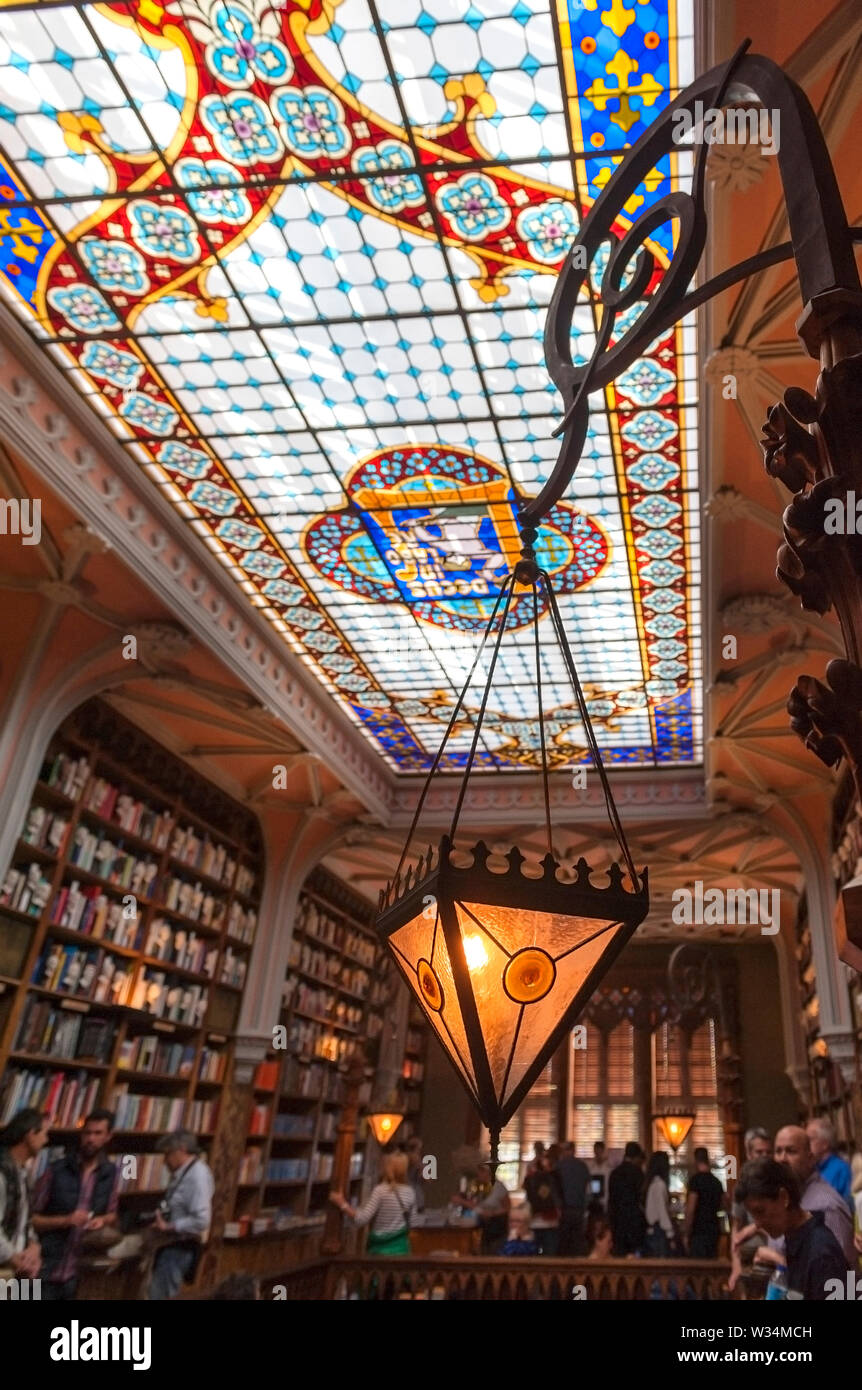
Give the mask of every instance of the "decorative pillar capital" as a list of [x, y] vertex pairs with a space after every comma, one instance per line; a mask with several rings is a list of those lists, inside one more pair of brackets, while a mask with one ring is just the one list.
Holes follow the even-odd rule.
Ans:
[[830, 1060], [839, 1068], [844, 1085], [850, 1088], [856, 1087], [856, 1053], [854, 1036], [852, 1031], [843, 1031], [822, 1029], [821, 1034], [828, 1047]]
[[267, 1052], [272, 1046], [272, 1036], [266, 1034], [244, 1033], [236, 1036], [234, 1056], [234, 1080], [241, 1085], [251, 1085], [257, 1064], [265, 1058]]
[[[796, 324], [797, 335], [811, 357], [825, 357], [824, 365], [850, 353], [858, 352], [862, 346], [862, 293], [857, 289], [838, 287], [816, 295], [806, 304]], [[847, 341], [834, 342], [835, 338], [842, 339]]]

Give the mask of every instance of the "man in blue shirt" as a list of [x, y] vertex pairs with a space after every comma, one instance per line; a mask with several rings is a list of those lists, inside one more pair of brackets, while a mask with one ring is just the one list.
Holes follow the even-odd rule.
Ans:
[[820, 1176], [835, 1189], [847, 1204], [852, 1215], [854, 1208], [851, 1192], [851, 1166], [835, 1152], [835, 1131], [830, 1121], [822, 1117], [810, 1119], [805, 1127], [809, 1139], [812, 1153], [815, 1159]]
[[199, 1258], [209, 1232], [214, 1184], [210, 1170], [201, 1157], [197, 1138], [192, 1132], [179, 1130], [160, 1138], [156, 1148], [165, 1155], [165, 1165], [171, 1175], [152, 1224], [161, 1242], [154, 1259], [148, 1297], [153, 1301], [175, 1298], [183, 1282], [192, 1283]]

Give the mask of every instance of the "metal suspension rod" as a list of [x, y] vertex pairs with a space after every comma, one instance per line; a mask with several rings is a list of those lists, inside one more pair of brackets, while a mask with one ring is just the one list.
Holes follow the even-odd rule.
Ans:
[[452, 731], [465, 698], [497, 614], [505, 589], [501, 586], [494, 607], [465, 683], [457, 700], [448, 725], [431, 766], [422, 789], [408, 834], [394, 877], [399, 876], [415, 832], [432, 779], [439, 765], [444, 750]]
[[589, 717], [584, 696], [548, 574], [541, 571], [549, 601], [552, 618], [570, 678], [592, 758], [601, 782], [607, 811], [630, 875], [635, 893], [639, 892], [641, 886], [614, 800], [601, 754]]
[[517, 569], [510, 576], [507, 587], [506, 602], [495, 644], [484, 692], [464, 773], [451, 825], [449, 838], [454, 844], [454, 837], [461, 811], [480, 733], [493, 680], [494, 672], [515, 586]]

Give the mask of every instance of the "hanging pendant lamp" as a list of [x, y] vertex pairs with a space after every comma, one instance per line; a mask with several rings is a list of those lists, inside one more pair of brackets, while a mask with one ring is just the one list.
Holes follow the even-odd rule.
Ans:
[[[482, 641], [421, 794], [394, 880], [381, 892], [377, 928], [490, 1132], [494, 1165], [501, 1128], [510, 1120], [608, 969], [648, 913], [647, 870], [639, 878], [628, 849], [549, 577], [537, 564], [533, 547], [538, 531], [522, 526], [522, 557], [501, 589]], [[547, 851], [539, 866], [529, 864], [517, 845], [505, 856], [494, 855], [481, 840], [467, 851], [455, 848], [455, 836], [480, 736], [513, 594], [532, 587], [532, 616]], [[539, 641], [540, 587], [563, 658], [623, 863], [613, 863], [600, 884], [585, 860], [579, 859], [574, 879], [568, 882], [553, 849]], [[493, 635], [493, 647], [488, 674], [449, 832], [414, 865], [403, 869], [428, 791], [482, 655]]]
[[383, 1148], [393, 1139], [403, 1120], [404, 1116], [402, 1112], [392, 1111], [376, 1111], [368, 1112], [367, 1117], [370, 1126], [379, 1145]]
[[688, 1136], [696, 1117], [696, 1112], [682, 1109], [669, 1108], [652, 1116], [657, 1125], [662, 1137], [672, 1150], [675, 1155]]

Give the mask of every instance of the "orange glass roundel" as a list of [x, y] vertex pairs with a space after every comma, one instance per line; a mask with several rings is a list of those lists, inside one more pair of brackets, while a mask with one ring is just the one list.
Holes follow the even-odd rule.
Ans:
[[556, 974], [556, 970], [553, 960], [542, 948], [533, 947], [523, 949], [515, 954], [509, 961], [504, 972], [503, 981], [504, 987], [510, 998], [519, 1003], [533, 1003], [543, 998], [553, 986]]
[[423, 999], [427, 1006], [435, 1012], [439, 1012], [443, 1006], [443, 992], [438, 979], [435, 973], [427, 960], [421, 958], [416, 967], [418, 980]]

